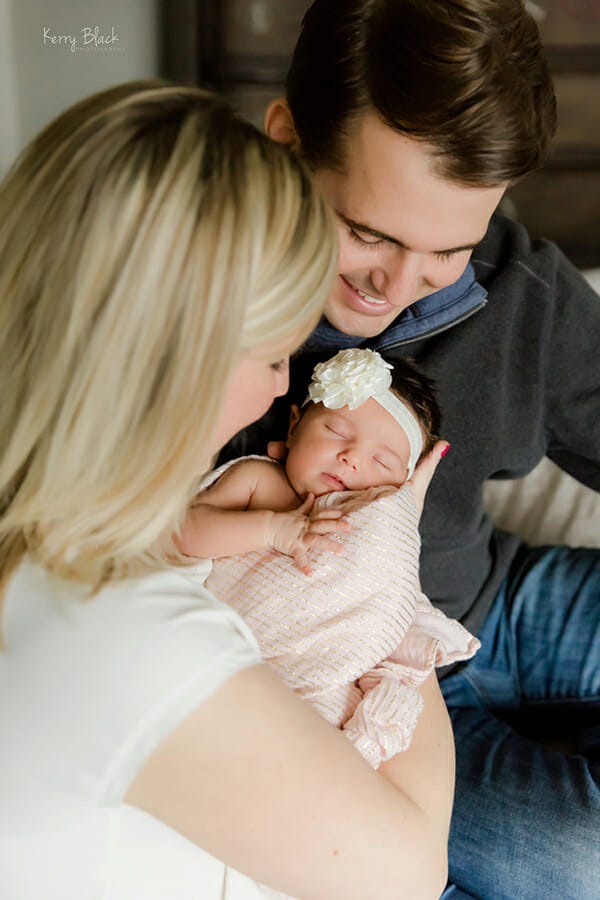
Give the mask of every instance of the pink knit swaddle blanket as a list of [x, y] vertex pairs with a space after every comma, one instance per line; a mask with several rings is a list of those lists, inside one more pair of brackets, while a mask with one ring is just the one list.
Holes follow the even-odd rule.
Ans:
[[312, 552], [313, 576], [304, 576], [289, 557], [270, 551], [256, 552], [216, 560], [206, 585], [217, 596], [239, 612], [254, 632], [264, 657], [291, 688], [313, 704], [328, 721], [342, 729], [374, 768], [409, 746], [424, 701], [416, 688], [437, 666], [472, 657], [480, 643], [458, 623], [434, 608], [419, 589], [418, 566], [420, 544], [417, 513], [410, 484], [397, 489], [389, 487], [324, 495], [316, 500], [316, 506], [342, 509], [353, 529], [339, 536], [344, 553]]

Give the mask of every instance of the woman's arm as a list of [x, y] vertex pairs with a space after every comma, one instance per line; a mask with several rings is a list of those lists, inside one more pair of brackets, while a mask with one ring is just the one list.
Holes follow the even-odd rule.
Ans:
[[448, 712], [434, 671], [418, 689], [424, 699], [424, 707], [421, 713], [409, 748], [381, 765], [379, 771], [386, 779], [408, 794], [418, 807], [424, 810], [439, 827], [438, 837], [446, 847], [454, 795], [455, 758], [453, 734]]
[[217, 857], [259, 881], [303, 900], [353, 900], [438, 898], [446, 882], [446, 845], [453, 774], [452, 746], [446, 717], [434, 687], [427, 686], [424, 712], [413, 741], [414, 752], [402, 761], [392, 760], [380, 774], [371, 769], [340, 732], [325, 722], [310, 706], [293, 695], [267, 666], [255, 666], [232, 677], [155, 750], [129, 789], [126, 802], [147, 811]]

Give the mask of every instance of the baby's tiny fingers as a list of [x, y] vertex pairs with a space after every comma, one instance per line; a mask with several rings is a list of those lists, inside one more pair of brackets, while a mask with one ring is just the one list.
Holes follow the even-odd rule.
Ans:
[[307, 516], [309, 515], [314, 505], [315, 501], [315, 496], [313, 493], [309, 493], [303, 502], [300, 506], [296, 511], [299, 515], [300, 514]]
[[314, 519], [327, 519], [331, 520], [340, 519], [344, 514], [342, 510], [329, 510], [325, 509], [314, 513], [313, 516]]
[[306, 545], [307, 545], [312, 549], [330, 552], [339, 553], [343, 553], [343, 546], [340, 542], [318, 534], [307, 534], [304, 540]]
[[308, 532], [312, 534], [326, 534], [344, 532], [349, 532], [352, 526], [347, 520], [343, 519], [337, 520], [312, 520], [308, 528]]
[[312, 574], [312, 570], [309, 564], [309, 561], [307, 553], [303, 551], [297, 551], [292, 554], [292, 557], [297, 567], [304, 575], [309, 576]]

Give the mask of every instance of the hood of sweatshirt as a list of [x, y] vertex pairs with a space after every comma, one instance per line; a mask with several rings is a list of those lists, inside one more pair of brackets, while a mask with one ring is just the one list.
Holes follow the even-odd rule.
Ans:
[[461, 276], [456, 282], [417, 301], [402, 311], [384, 332], [372, 338], [365, 339], [345, 334], [337, 330], [323, 317], [304, 345], [303, 351], [312, 352], [332, 351], [359, 346], [383, 352], [387, 349], [403, 344], [407, 344], [434, 335], [451, 327], [474, 314], [486, 304], [487, 292], [476, 280], [474, 267], [469, 263]]

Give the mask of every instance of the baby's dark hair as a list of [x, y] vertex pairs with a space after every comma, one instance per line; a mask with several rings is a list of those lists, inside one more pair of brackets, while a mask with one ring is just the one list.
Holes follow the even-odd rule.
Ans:
[[439, 437], [441, 425], [441, 413], [434, 393], [434, 383], [421, 372], [412, 361], [401, 359], [385, 360], [393, 366], [391, 373], [392, 377], [391, 390], [413, 410], [423, 429], [424, 446], [419, 461], [425, 457], [433, 448]]

